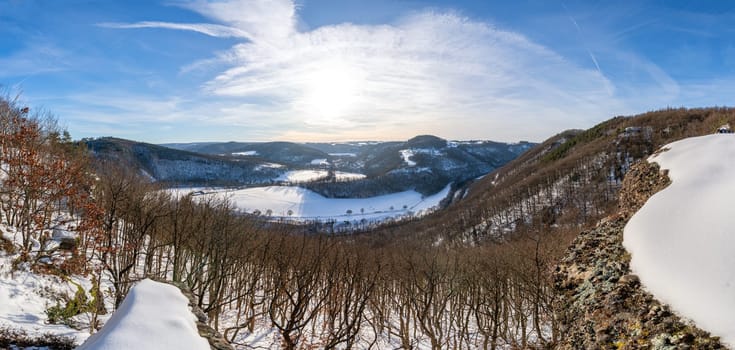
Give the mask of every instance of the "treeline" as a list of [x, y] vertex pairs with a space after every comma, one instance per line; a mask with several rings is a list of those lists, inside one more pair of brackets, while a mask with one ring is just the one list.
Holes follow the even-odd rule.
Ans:
[[[55, 260], [60, 260], [58, 249], [48, 249], [52, 230], [72, 228], [83, 236], [94, 229], [95, 223], [88, 221], [85, 215], [81, 215], [82, 220], [72, 220], [73, 215], [85, 213], [94, 207], [94, 202], [90, 195], [94, 180], [93, 175], [89, 170], [90, 159], [85, 148], [73, 143], [67, 133], [59, 128], [51, 116], [32, 112], [26, 107], [19, 107], [15, 100], [0, 97], [0, 218], [2, 223], [16, 228], [21, 236], [20, 255], [22, 261]], [[85, 263], [77, 260], [76, 265]]]
[[186, 196], [175, 198], [162, 191], [155, 191], [135, 174], [109, 167], [101, 171], [94, 198], [103, 205], [102, 238], [94, 249], [106, 273], [112, 280], [115, 304], [119, 304], [133, 283], [144, 276], [174, 280], [185, 284], [197, 298], [198, 304], [210, 317], [212, 326], [234, 342], [261, 327], [278, 329], [283, 347], [292, 349], [307, 344], [325, 348], [377, 346], [390, 339], [406, 348], [415, 348], [420, 341], [435, 349], [486, 346], [490, 348], [506, 344], [522, 347], [554, 343], [555, 337], [549, 276], [554, 262], [567, 242], [559, 233], [529, 231], [505, 245], [448, 249], [417, 244], [409, 247], [375, 246], [374, 241], [355, 237], [332, 237], [284, 232], [237, 214], [226, 200]]
[[[424, 344], [436, 349], [511, 345], [518, 347], [552, 344], [556, 337], [551, 305], [550, 270], [565, 243], [558, 233], [531, 230], [506, 245], [450, 248], [419, 242], [401, 246], [371, 235], [332, 237], [304, 232], [289, 226], [259, 221], [237, 213], [227, 200], [193, 196], [174, 197], [134, 170], [122, 168], [111, 162], [90, 162], [84, 145], [76, 144], [55, 127], [52, 119], [29, 116], [29, 111], [6, 101], [2, 106], [2, 220], [22, 234], [18, 262], [27, 262], [38, 270], [59, 274], [86, 273], [93, 284], [85, 303], [76, 311], [90, 313], [90, 331], [97, 329], [97, 316], [105, 312], [105, 304], [119, 305], [135, 282], [147, 276], [181, 282], [192, 291], [200, 308], [209, 315], [211, 324], [235, 344], [250, 333], [277, 328], [281, 347], [292, 349], [308, 345], [323, 348], [380, 348], [388, 344], [411, 349]], [[50, 249], [55, 227], [76, 232], [76, 244], [69, 250]], [[391, 227], [400, 232], [401, 224]]]
[[[134, 171], [108, 162], [96, 162], [93, 169], [83, 147], [72, 142], [47, 119], [29, 116], [29, 111], [7, 100], [0, 103], [0, 150], [2, 222], [18, 228], [22, 236], [20, 260], [56, 269], [57, 273], [83, 272], [91, 275], [95, 307], [84, 310], [94, 315], [89, 328], [94, 329], [97, 314], [104, 312], [105, 297], [118, 306], [134, 283], [145, 276], [181, 282], [192, 291], [200, 308], [209, 315], [211, 325], [235, 343], [260, 330], [276, 328], [282, 348], [368, 348], [429, 346], [434, 349], [457, 348], [552, 347], [560, 336], [551, 306], [555, 300], [550, 281], [552, 269], [579, 227], [609, 213], [617, 198], [617, 187], [632, 160], [641, 158], [668, 140], [704, 132], [716, 124], [734, 119], [732, 110], [670, 110], [666, 114], [613, 119], [566, 147], [563, 142], [550, 142], [512, 162], [510, 166], [479, 182], [486, 188], [447, 210], [404, 224], [389, 225], [361, 235], [331, 237], [305, 232], [302, 227], [263, 222], [237, 213], [227, 200], [203, 196], [174, 197]], [[69, 227], [79, 234], [72, 252], [58, 255], [58, 263], [48, 263], [47, 241], [54, 226]], [[652, 134], [622, 134], [627, 126], [651, 126]], [[544, 154], [554, 154], [554, 160], [544, 160]], [[502, 239], [486, 239], [497, 234]]]

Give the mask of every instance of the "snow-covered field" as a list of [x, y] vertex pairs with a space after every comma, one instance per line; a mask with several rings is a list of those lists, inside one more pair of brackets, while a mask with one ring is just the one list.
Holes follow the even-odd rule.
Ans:
[[93, 335], [78, 349], [82, 350], [101, 349], [134, 349], [138, 350], [157, 349], [179, 349], [206, 350], [210, 349], [208, 342], [199, 335], [196, 324], [196, 319], [188, 306], [189, 300], [174, 286], [145, 279], [132, 288], [120, 306], [101, 330]]
[[313, 159], [310, 163], [311, 165], [315, 165], [324, 166], [329, 165], [329, 161], [328, 163], [327, 159], [321, 158], [319, 159]]
[[[229, 198], [240, 211], [252, 213], [257, 211], [266, 216], [269, 211], [271, 216], [295, 220], [316, 220], [320, 221], [335, 220], [363, 220], [376, 221], [407, 216], [420, 215], [437, 207], [442, 199], [447, 197], [451, 186], [447, 185], [443, 190], [433, 195], [425, 197], [415, 191], [407, 191], [369, 198], [354, 198], [344, 199], [326, 198], [310, 190], [294, 186], [275, 186], [241, 189], [242, 190], [212, 189], [204, 190], [205, 195], [216, 195]], [[201, 187], [189, 189], [176, 189], [176, 193], [182, 193], [202, 191]]]
[[232, 153], [232, 155], [237, 156], [254, 156], [258, 155], [258, 152], [256, 151], [245, 151], [243, 152], [236, 152]]
[[698, 326], [720, 337], [731, 346], [735, 346], [735, 214], [735, 136], [718, 134], [685, 139], [665, 146], [666, 151], [650, 157], [648, 161], [658, 163], [662, 169], [668, 169], [672, 184], [652, 197], [630, 220], [624, 231], [624, 246], [632, 255], [631, 269], [639, 275], [643, 284], [657, 297], [685, 317], [693, 320]]
[[[289, 171], [276, 178], [275, 181], [294, 182], [305, 182], [314, 181], [326, 178], [328, 175], [328, 170], [292, 170], [294, 171]], [[363, 174], [344, 172], [336, 171], [335, 176], [338, 181], [349, 181], [361, 179], [367, 177]]]

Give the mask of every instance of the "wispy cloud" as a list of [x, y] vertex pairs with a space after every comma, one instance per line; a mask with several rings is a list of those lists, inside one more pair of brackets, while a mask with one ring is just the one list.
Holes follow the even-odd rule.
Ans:
[[[241, 0], [210, 2], [199, 1], [181, 5], [209, 18], [219, 24], [181, 24], [158, 22], [106, 25], [117, 28], [152, 27], [191, 30], [214, 36], [236, 36], [248, 39], [202, 64], [219, 64], [223, 69], [202, 86], [204, 91], [219, 100], [217, 117], [212, 117], [212, 122], [245, 125], [255, 120], [276, 120], [285, 128], [273, 138], [307, 137], [311, 139], [352, 138], [361, 133], [366, 137], [399, 138], [420, 132], [434, 133], [451, 137], [486, 137], [493, 135], [506, 139], [530, 138], [541, 139], [549, 135], [549, 130], [588, 126], [620, 104], [611, 93], [612, 85], [597, 66], [593, 69], [580, 67], [519, 34], [499, 29], [487, 23], [472, 20], [458, 13], [426, 11], [407, 16], [389, 25], [362, 25], [344, 24], [324, 26], [307, 31], [296, 31], [296, 7], [292, 1]], [[193, 62], [184, 72], [199, 64]]]
[[[110, 125], [132, 120], [143, 125], [147, 118], [162, 126], [171, 124], [206, 125], [228, 131], [238, 139], [338, 140], [355, 139], [401, 139], [422, 133], [430, 133], [449, 138], [491, 138], [503, 140], [542, 140], [563, 129], [588, 127], [613, 115], [626, 114], [702, 100], [704, 95], [692, 91], [646, 56], [622, 47], [621, 37], [645, 27], [631, 27], [626, 31], [592, 25], [587, 15], [569, 12], [558, 16], [571, 30], [577, 55], [570, 59], [524, 35], [497, 27], [486, 21], [472, 19], [459, 12], [430, 10], [414, 12], [382, 25], [335, 24], [306, 29], [299, 25], [298, 6], [291, 0], [198, 0], [174, 4], [199, 14], [211, 23], [176, 23], [152, 21], [131, 23], [102, 23], [98, 26], [121, 29], [152, 28], [192, 31], [219, 38], [234, 38], [240, 42], [227, 49], [213, 52], [207, 57], [181, 65], [178, 78], [197, 76], [198, 89], [166, 94], [153, 99], [133, 95], [101, 99], [115, 117], [107, 121]], [[730, 78], [709, 85], [703, 80], [692, 86], [700, 90], [717, 91], [717, 86], [729, 83]], [[135, 101], [144, 101], [145, 109], [130, 109]], [[90, 111], [105, 112], [105, 106], [88, 105]], [[79, 118], [95, 118], [92, 112]]]
[[155, 28], [160, 28], [180, 30], [187, 30], [197, 32], [215, 37], [236, 37], [247, 38], [249, 34], [236, 28], [221, 25], [202, 23], [190, 23], [192, 24], [148, 21], [142, 21], [144, 22], [128, 23], [118, 23], [110, 22], [97, 24], [99, 27], [121, 29]]

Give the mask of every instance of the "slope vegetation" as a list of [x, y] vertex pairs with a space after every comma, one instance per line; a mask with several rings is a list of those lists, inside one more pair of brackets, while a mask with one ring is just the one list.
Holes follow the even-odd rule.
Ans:
[[587, 227], [616, 210], [622, 180], [633, 163], [646, 157], [665, 144], [688, 137], [714, 133], [718, 127], [726, 123], [735, 124], [735, 110], [727, 108], [669, 109], [628, 117], [616, 117], [586, 130], [572, 130], [563, 132], [529, 150], [507, 164], [472, 184], [467, 192], [458, 194], [450, 207], [421, 221], [390, 229], [388, 234], [414, 241], [420, 236], [424, 242], [432, 244], [437, 241], [451, 245], [481, 244], [485, 242], [502, 241], [516, 232], [547, 231], [554, 227]]

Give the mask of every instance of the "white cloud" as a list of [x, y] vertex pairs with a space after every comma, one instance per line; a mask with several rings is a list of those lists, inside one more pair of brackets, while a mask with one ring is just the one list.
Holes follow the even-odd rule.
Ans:
[[[267, 130], [270, 139], [402, 139], [421, 133], [430, 133], [449, 138], [491, 138], [503, 140], [531, 139], [542, 140], [563, 129], [588, 127], [616, 113], [628, 113], [634, 110], [620, 98], [620, 88], [602, 74], [598, 66], [582, 67], [519, 34], [499, 29], [487, 23], [469, 19], [457, 13], [426, 11], [407, 16], [389, 25], [328, 25], [304, 31], [297, 30], [297, 6], [290, 0], [245, 0], [204, 2], [200, 0], [179, 5], [202, 14], [217, 24], [184, 24], [157, 22], [105, 25], [117, 28], [153, 27], [191, 30], [218, 37], [243, 37], [243, 42], [211, 58], [182, 67], [183, 73], [205, 66], [219, 69], [203, 86], [203, 103], [210, 104], [210, 122], [233, 126], [257, 126]], [[677, 94], [676, 84], [653, 64], [643, 64], [643, 69], [650, 75], [645, 84], [662, 84], [669, 93]]]
[[175, 23], [148, 21], [142, 21], [144, 22], [130, 23], [114, 23], [110, 22], [106, 23], [99, 23], [98, 26], [107, 28], [126, 29], [149, 28], [160, 28], [193, 31], [216, 37], [238, 37], [247, 38], [249, 34], [236, 28], [221, 25], [202, 23], [189, 24], [181, 23]]
[[[205, 84], [205, 90], [215, 95], [276, 101], [264, 114], [288, 120], [300, 134], [317, 134], [315, 130], [323, 130], [326, 137], [354, 128], [365, 128], [381, 136], [405, 137], [419, 129], [438, 134], [451, 130], [454, 137], [498, 137], [511, 138], [532, 137], [538, 139], [549, 135], [549, 128], [583, 127], [589, 124], [590, 117], [599, 117], [615, 103], [609, 92], [611, 83], [596, 70], [579, 68], [551, 51], [517, 34], [497, 29], [485, 23], [473, 21], [454, 13], [424, 12], [407, 17], [392, 25], [368, 26], [345, 24], [320, 27], [308, 32], [296, 32], [277, 41], [262, 42], [257, 40], [236, 45], [221, 60], [230, 67]], [[543, 129], [528, 136], [529, 127], [520, 127], [527, 122], [545, 120]], [[243, 109], [242, 116], [251, 115], [257, 111]]]
[[218, 22], [226, 24], [232, 28], [236, 28], [247, 34], [248, 39], [255, 41], [277, 41], [290, 35], [295, 32], [296, 20], [296, 7], [292, 0], [216, 0], [212, 1], [196, 0], [198, 1], [180, 3], [181, 6], [190, 9]]

